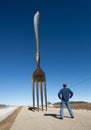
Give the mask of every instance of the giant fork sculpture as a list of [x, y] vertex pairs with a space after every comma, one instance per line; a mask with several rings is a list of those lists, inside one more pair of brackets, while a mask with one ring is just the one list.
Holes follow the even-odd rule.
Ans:
[[41, 70], [40, 65], [40, 57], [39, 42], [38, 28], [39, 26], [39, 19], [40, 15], [38, 11], [34, 16], [34, 27], [36, 42], [36, 61], [37, 67], [35, 71], [33, 72], [32, 79], [32, 89], [33, 103], [33, 109], [35, 109], [35, 87], [36, 89], [36, 96], [37, 108], [39, 112], [39, 89], [40, 87], [40, 92], [41, 104], [42, 112], [43, 110], [43, 87], [44, 89], [45, 104], [46, 109], [47, 111], [47, 101], [46, 86], [46, 82], [45, 73]]

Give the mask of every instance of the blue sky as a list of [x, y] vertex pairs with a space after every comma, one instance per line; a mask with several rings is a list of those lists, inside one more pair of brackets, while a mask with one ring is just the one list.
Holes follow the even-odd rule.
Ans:
[[35, 36], [34, 32], [33, 17], [37, 10], [40, 12], [40, 24], [39, 28], [40, 48], [40, 57], [41, 67], [44, 71], [46, 75], [47, 91], [48, 101], [52, 102], [60, 101], [57, 96], [59, 89], [62, 88], [62, 84], [65, 82], [67, 83], [69, 88], [71, 88], [74, 93], [74, 97], [70, 100], [87, 101], [91, 102], [91, 43], [91, 0], [64, 0], [34, 1], [29, 0], [23, 1], [18, 0], [8, 1], [3, 0], [0, 4], [0, 103], [3, 104], [29, 105], [33, 104], [32, 103], [32, 74], [36, 67], [36, 62], [35, 58], [36, 50]]

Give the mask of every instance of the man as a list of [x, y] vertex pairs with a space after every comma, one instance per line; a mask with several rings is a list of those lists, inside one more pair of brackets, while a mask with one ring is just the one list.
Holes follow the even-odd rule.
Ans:
[[67, 89], [67, 84], [65, 83], [64, 82], [63, 87], [58, 93], [58, 96], [60, 100], [61, 98], [60, 109], [60, 119], [63, 119], [64, 114], [63, 110], [64, 108], [64, 104], [65, 104], [68, 110], [71, 117], [72, 118], [74, 118], [74, 115], [72, 110], [70, 106], [69, 99], [70, 98], [72, 98], [73, 94], [73, 93], [68, 87]]

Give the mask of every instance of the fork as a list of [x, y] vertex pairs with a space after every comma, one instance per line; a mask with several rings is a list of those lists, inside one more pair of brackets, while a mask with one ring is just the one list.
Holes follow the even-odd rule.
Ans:
[[36, 70], [33, 72], [32, 77], [32, 91], [33, 105], [33, 109], [35, 110], [36, 109], [35, 104], [35, 88], [36, 90], [36, 95], [37, 109], [39, 112], [39, 89], [40, 91], [41, 104], [41, 108], [43, 112], [43, 89], [44, 91], [45, 105], [46, 111], [47, 109], [47, 99], [46, 84], [46, 77], [44, 72], [40, 67], [40, 57], [39, 42], [39, 37], [38, 33], [39, 21], [40, 15], [38, 11], [37, 12], [34, 16], [34, 28], [36, 43]]

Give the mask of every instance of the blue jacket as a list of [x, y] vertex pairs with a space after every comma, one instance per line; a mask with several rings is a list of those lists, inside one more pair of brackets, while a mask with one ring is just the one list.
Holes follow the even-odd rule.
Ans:
[[68, 102], [69, 101], [69, 97], [70, 99], [73, 95], [73, 92], [68, 88], [63, 88], [58, 92], [58, 96], [59, 98], [60, 99], [65, 102]]

